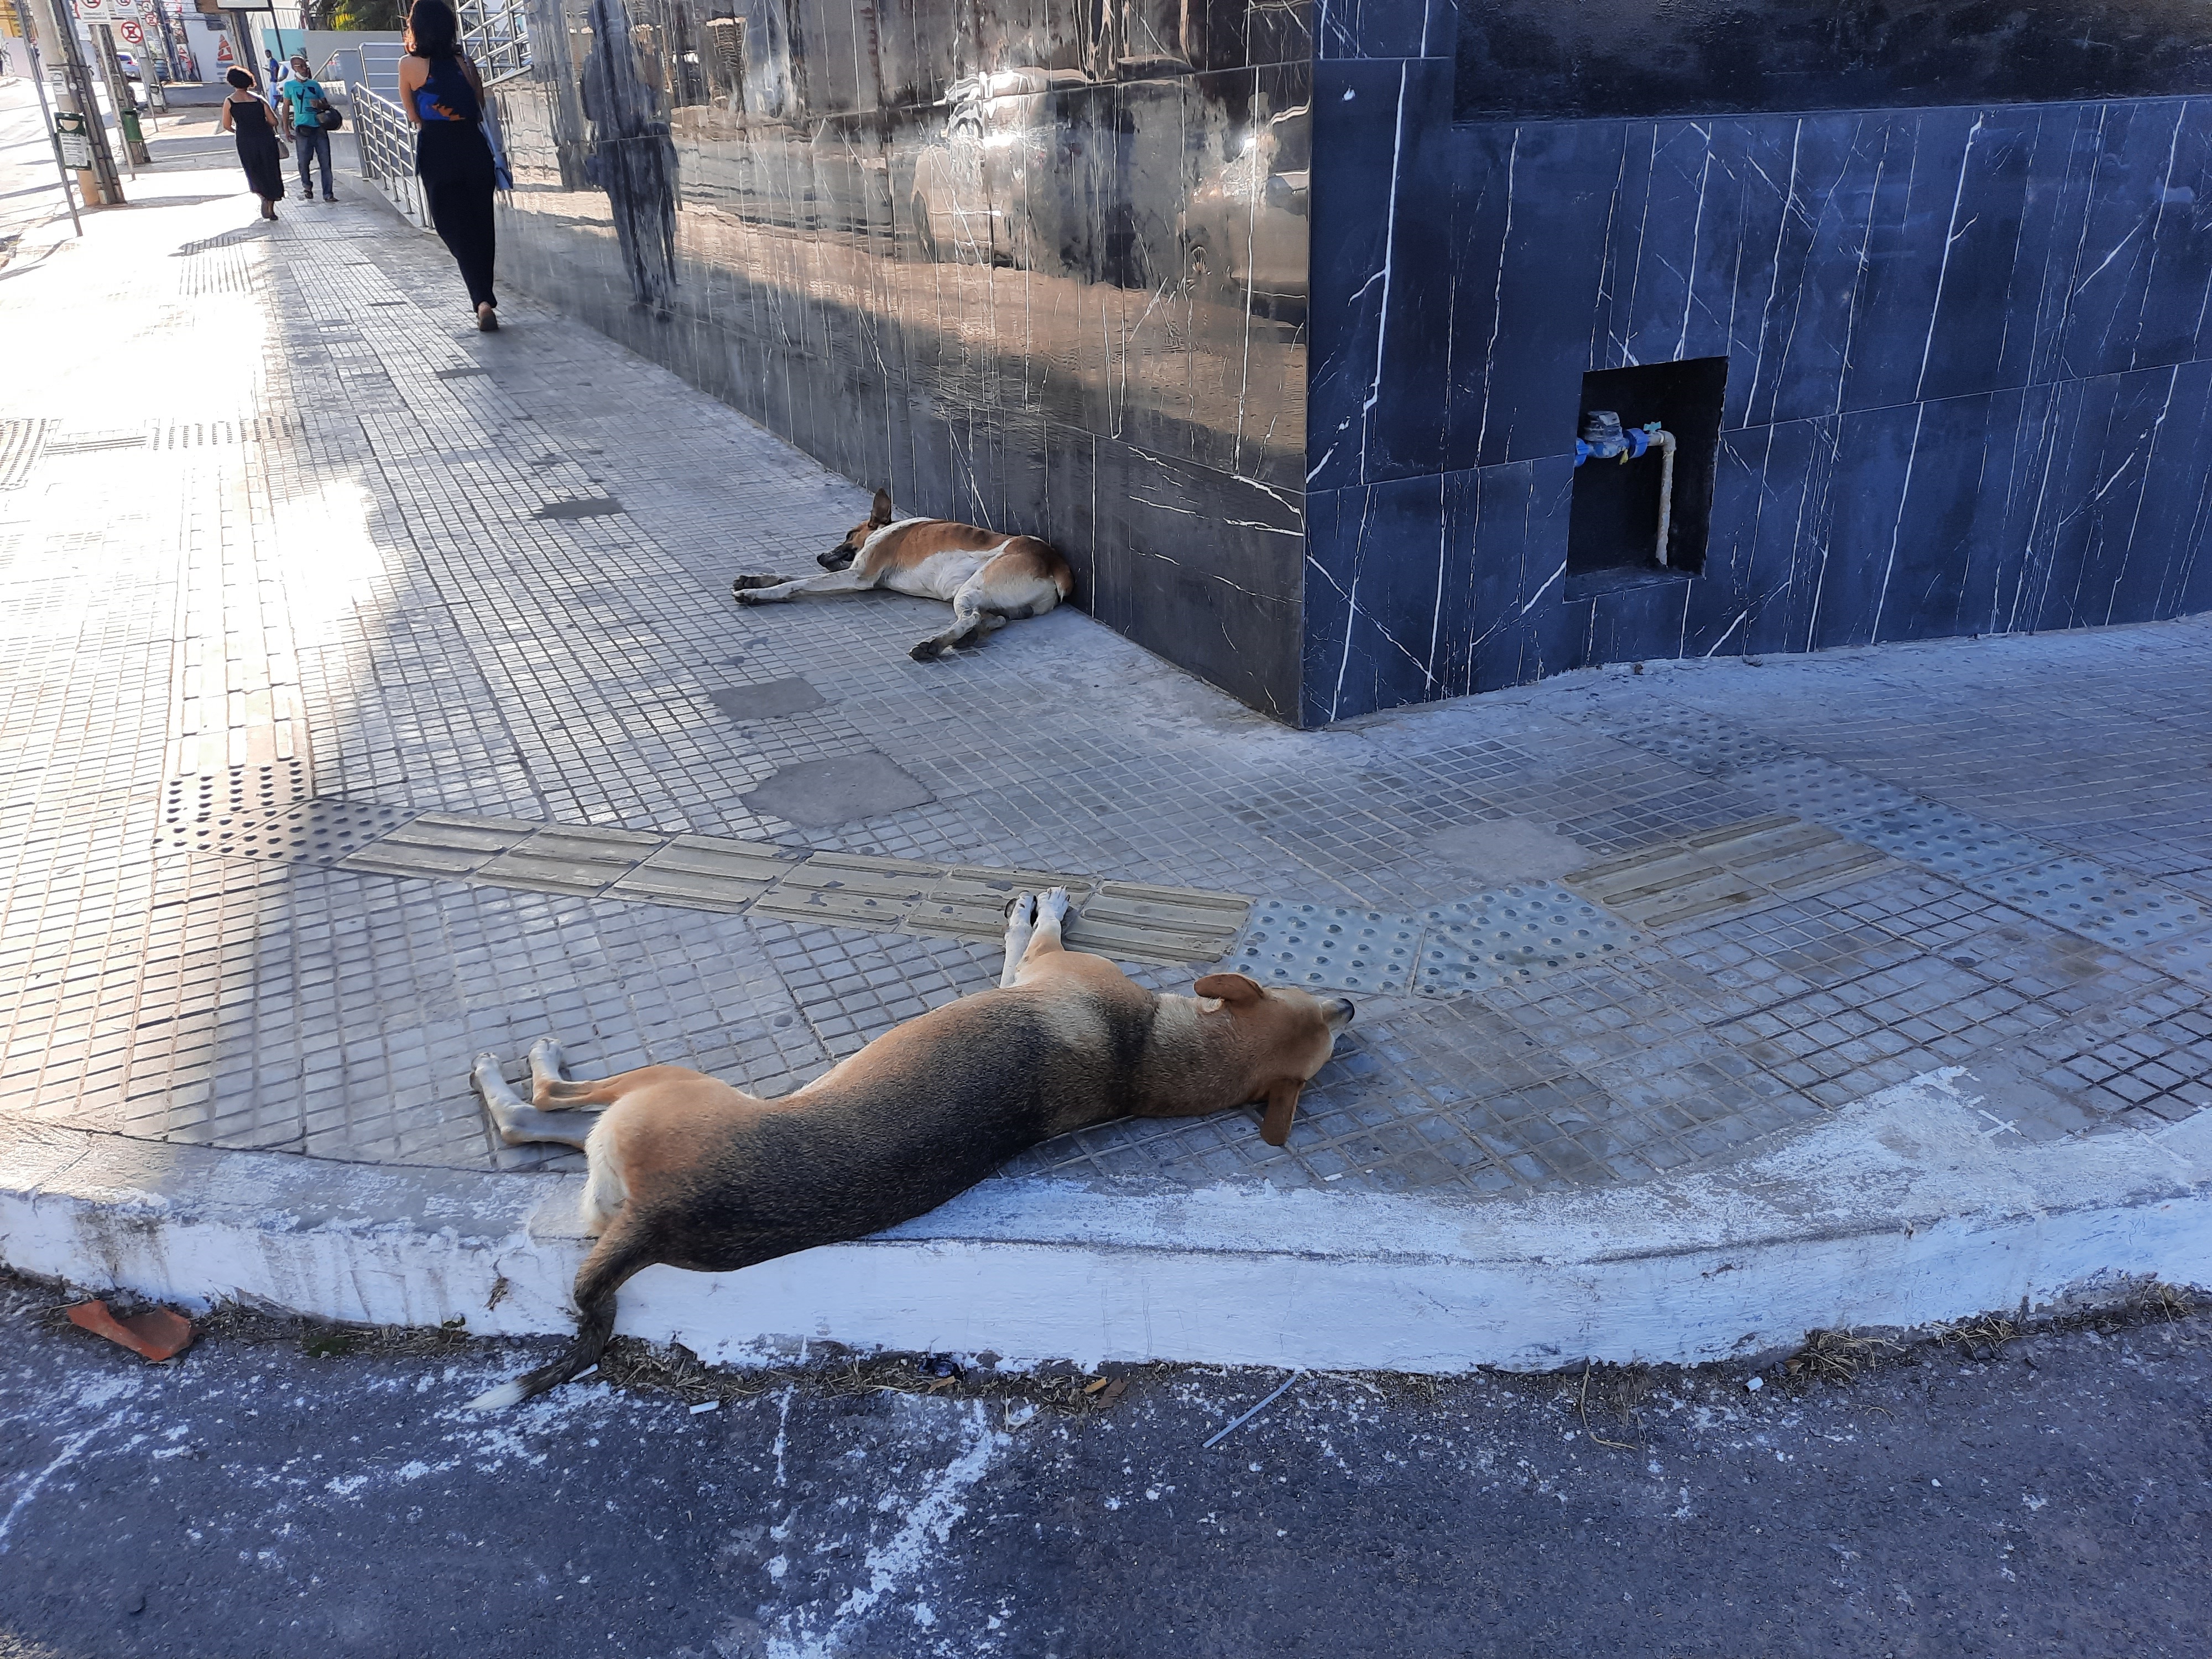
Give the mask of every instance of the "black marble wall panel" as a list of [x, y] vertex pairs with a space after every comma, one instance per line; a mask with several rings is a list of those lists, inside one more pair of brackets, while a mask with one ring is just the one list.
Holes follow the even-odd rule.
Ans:
[[[2212, 100], [2177, 98], [1629, 119], [1454, 122], [1456, 35], [1416, 0], [1380, 12], [1317, 9], [1304, 720], [1314, 723], [1627, 658], [1803, 650], [1869, 641], [2142, 620], [2212, 606], [2205, 438], [2212, 307]], [[1722, 444], [1704, 574], [1582, 598], [1564, 580], [1577, 420], [1584, 372], [1711, 356], [1729, 362]]]
[[1306, 0], [917, 0], [884, 9], [845, 0], [535, 0], [530, 70], [497, 87], [518, 186], [500, 229], [509, 276], [695, 380], [856, 481], [889, 484], [898, 508], [1048, 537], [1079, 571], [1078, 602], [1120, 630], [1270, 714], [1297, 719], [1302, 631], [1311, 26]]
[[2187, 94], [2212, 88], [2212, 34], [2197, 0], [1675, 0], [1626, 12], [1613, 0], [1459, 0], [1455, 107], [1461, 120], [1919, 107]]

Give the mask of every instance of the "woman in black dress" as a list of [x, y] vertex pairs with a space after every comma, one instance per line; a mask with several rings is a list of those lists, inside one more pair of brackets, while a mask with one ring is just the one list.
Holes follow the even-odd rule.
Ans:
[[480, 125], [485, 105], [482, 80], [474, 64], [459, 51], [456, 13], [442, 0], [415, 0], [405, 35], [409, 52], [399, 64], [398, 82], [403, 106], [417, 131], [416, 173], [422, 181], [433, 224], [458, 264], [482, 331], [498, 329], [493, 282], [495, 244], [492, 195], [496, 175], [491, 149]]
[[262, 216], [271, 221], [277, 217], [274, 204], [285, 196], [277, 137], [269, 106], [256, 94], [252, 72], [234, 66], [225, 76], [232, 89], [224, 101], [219, 130], [234, 133], [239, 157], [252, 191], [262, 199]]

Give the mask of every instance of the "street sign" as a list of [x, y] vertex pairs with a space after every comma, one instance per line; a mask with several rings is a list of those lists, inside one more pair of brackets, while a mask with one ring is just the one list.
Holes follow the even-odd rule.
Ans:
[[89, 23], [113, 23], [125, 20], [141, 20], [144, 16], [143, 0], [73, 0], [75, 15], [79, 20]]
[[116, 25], [116, 33], [119, 40], [131, 46], [138, 46], [143, 44], [143, 28], [139, 21], [133, 20], [125, 20]]
[[90, 171], [94, 166], [91, 142], [85, 116], [76, 112], [59, 112], [55, 114], [55, 134], [64, 163], [68, 167], [81, 171]]

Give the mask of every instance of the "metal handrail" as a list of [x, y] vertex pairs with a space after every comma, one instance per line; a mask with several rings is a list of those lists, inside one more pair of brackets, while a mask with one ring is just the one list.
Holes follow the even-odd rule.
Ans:
[[401, 106], [362, 84], [351, 87], [357, 150], [362, 176], [381, 187], [407, 216], [425, 226], [429, 222], [415, 170], [415, 147], [413, 132]]
[[459, 10], [459, 41], [463, 51], [474, 61], [483, 81], [494, 83], [520, 73], [530, 66], [531, 58], [526, 9], [514, 0], [463, 0]]

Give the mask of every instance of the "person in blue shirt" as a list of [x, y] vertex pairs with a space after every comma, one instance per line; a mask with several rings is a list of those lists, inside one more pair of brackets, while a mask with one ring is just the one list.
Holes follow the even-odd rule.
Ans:
[[314, 199], [310, 165], [319, 156], [325, 203], [336, 201], [332, 188], [330, 137], [315, 106], [328, 104], [327, 95], [319, 82], [312, 76], [306, 57], [295, 54], [290, 61], [291, 74], [278, 88], [284, 99], [285, 127], [295, 144], [302, 195], [307, 199]]

